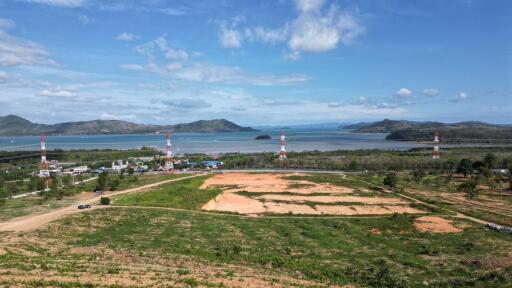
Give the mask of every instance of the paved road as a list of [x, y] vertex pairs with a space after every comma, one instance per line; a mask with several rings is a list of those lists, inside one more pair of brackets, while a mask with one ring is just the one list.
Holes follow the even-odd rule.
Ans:
[[85, 209], [81, 210], [77, 209], [77, 205], [82, 204], [97, 204], [101, 197], [112, 196], [140, 191], [162, 185], [168, 183], [203, 175], [205, 174], [197, 174], [195, 175], [162, 181], [138, 187], [97, 196], [84, 200], [82, 200], [64, 208], [38, 215], [33, 215], [16, 218], [0, 224], [0, 231], [15, 231], [19, 232], [24, 231], [30, 231], [44, 226], [47, 224], [64, 216], [81, 212], [93, 209], [100, 209], [108, 206], [95, 205], [90, 209]]

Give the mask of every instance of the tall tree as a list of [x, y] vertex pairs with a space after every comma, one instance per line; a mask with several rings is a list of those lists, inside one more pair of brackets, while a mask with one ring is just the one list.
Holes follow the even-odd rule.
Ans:
[[464, 176], [465, 177], [472, 174], [473, 172], [473, 163], [470, 159], [466, 158], [462, 158], [457, 167], [457, 171], [458, 173], [462, 173]]
[[478, 185], [478, 181], [475, 179], [471, 179], [469, 180], [464, 182], [458, 186], [458, 190], [466, 193], [466, 197], [470, 200], [474, 199], [474, 198], [478, 197], [479, 190]]
[[484, 159], [485, 166], [489, 169], [495, 169], [497, 165], [497, 157], [492, 153], [490, 153], [486, 155]]

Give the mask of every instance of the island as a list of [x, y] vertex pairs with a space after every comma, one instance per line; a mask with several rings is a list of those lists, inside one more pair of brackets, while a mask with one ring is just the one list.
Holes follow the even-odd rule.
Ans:
[[259, 135], [255, 137], [255, 140], [270, 140], [272, 139], [270, 135]]
[[234, 132], [245, 132], [258, 131], [250, 127], [243, 127], [224, 119], [202, 120], [188, 123], [169, 125], [138, 124], [130, 122], [118, 120], [96, 120], [50, 124], [52, 125], [35, 123], [21, 117], [14, 115], [0, 116], [0, 136], [9, 136], [38, 135], [42, 133], [49, 135], [86, 135], [109, 134], [159, 134], [168, 131], [175, 133], [211, 133]]

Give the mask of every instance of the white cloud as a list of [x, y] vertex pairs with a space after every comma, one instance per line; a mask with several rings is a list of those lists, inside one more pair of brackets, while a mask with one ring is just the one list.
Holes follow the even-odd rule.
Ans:
[[137, 36], [133, 34], [125, 32], [124, 32], [120, 34], [116, 37], [117, 40], [122, 41], [132, 41], [138, 38], [137, 37]]
[[72, 91], [60, 88], [55, 88], [53, 89], [46, 89], [42, 91], [39, 95], [47, 97], [51, 97], [66, 98], [73, 97], [76, 95]]
[[48, 58], [48, 52], [43, 48], [34, 42], [24, 39], [12, 36], [4, 30], [15, 25], [11, 20], [0, 19], [0, 44], [0, 66], [32, 65], [35, 64], [51, 64], [51, 59]]
[[413, 92], [410, 89], [406, 88], [400, 88], [399, 90], [395, 92], [395, 96], [399, 97], [400, 98], [407, 98], [411, 96]]
[[[195, 63], [189, 60], [189, 54], [186, 50], [170, 47], [164, 35], [154, 40], [135, 47], [133, 51], [146, 57], [147, 62], [144, 66], [136, 64], [127, 64], [121, 65], [121, 68], [131, 70], [142, 70], [169, 78], [197, 82], [240, 84], [248, 84], [262, 86], [281, 85], [279, 86], [291, 85], [308, 81], [309, 77], [302, 75], [290, 75], [286, 76], [266, 75], [254, 75], [246, 72], [235, 66], [226, 66], [207, 63]], [[158, 63], [164, 59], [166, 63]]]
[[289, 27], [290, 26], [286, 25], [282, 28], [278, 29], [268, 29], [261, 26], [258, 26], [254, 28], [246, 28], [244, 35], [247, 40], [252, 41], [257, 41], [274, 44], [274, 43], [286, 41], [289, 34]]
[[144, 66], [139, 64], [121, 64], [120, 66], [122, 69], [134, 71], [140, 71], [144, 70]]
[[138, 117], [134, 114], [112, 114], [107, 112], [103, 112], [100, 116], [100, 119], [109, 120], [132, 120], [137, 118]]
[[181, 49], [178, 49], [168, 48], [165, 53], [165, 58], [169, 60], [179, 60], [186, 61], [188, 58], [188, 54], [185, 50]]
[[84, 5], [88, 1], [84, 0], [26, 0], [27, 2], [31, 2], [41, 4], [53, 6], [66, 7], [79, 7]]
[[288, 45], [292, 52], [296, 54], [302, 51], [307, 52], [325, 52], [336, 48], [341, 40], [346, 45], [350, 44], [359, 36], [365, 32], [364, 26], [363, 28], [354, 17], [346, 12], [340, 13], [336, 7], [332, 6], [324, 13], [318, 10], [303, 10], [297, 19], [292, 22], [290, 39], [288, 41]]
[[452, 100], [452, 102], [456, 102], [454, 103], [465, 101], [471, 98], [469, 96], [467, 93], [463, 92], [458, 92], [460, 93], [457, 93], [455, 97]]
[[324, 2], [324, 0], [297, 0], [295, 1], [296, 7], [297, 9], [303, 12], [306, 12], [317, 11], [323, 6]]
[[226, 24], [222, 24], [219, 30], [219, 32], [218, 36], [220, 44], [225, 48], [240, 48], [242, 44], [241, 43], [241, 34], [239, 31], [232, 27], [227, 27]]
[[364, 34], [366, 30], [355, 16], [346, 11], [341, 11], [334, 5], [324, 8], [324, 0], [296, 0], [295, 4], [298, 12], [298, 16], [290, 22], [286, 22], [282, 27], [275, 29], [271, 29], [261, 26], [257, 26], [253, 28], [245, 28], [243, 36], [236, 28], [236, 23], [228, 27], [222, 23], [219, 35], [219, 40], [222, 46], [229, 48], [237, 48], [241, 47], [243, 40], [246, 39], [252, 42], [260, 42], [273, 44], [281, 42], [287, 42], [288, 50], [284, 52], [284, 58], [293, 60], [300, 58], [301, 52], [310, 52], [319, 53], [329, 51], [337, 48], [340, 42], [346, 45], [352, 44], [360, 35]]
[[422, 93], [423, 94], [426, 96], [433, 97], [438, 95], [439, 94], [439, 90], [436, 88], [427, 88], [423, 90]]

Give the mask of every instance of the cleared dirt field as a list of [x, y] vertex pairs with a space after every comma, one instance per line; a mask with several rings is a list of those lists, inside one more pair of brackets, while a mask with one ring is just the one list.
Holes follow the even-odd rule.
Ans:
[[444, 218], [433, 216], [424, 216], [416, 219], [414, 225], [418, 230], [423, 232], [444, 233], [459, 233], [464, 230], [453, 225], [451, 220], [448, 220]]
[[[426, 212], [409, 206], [410, 202], [400, 198], [395, 198], [376, 192], [371, 192], [366, 189], [358, 189], [325, 183], [317, 183], [305, 180], [290, 180], [288, 176], [304, 176], [300, 174], [273, 174], [227, 173], [213, 176], [205, 181], [200, 188], [205, 189], [214, 187], [224, 189], [222, 193], [204, 205], [202, 210], [228, 212], [250, 215], [271, 214], [331, 215], [381, 215], [399, 213], [419, 214]], [[371, 196], [364, 196], [360, 194], [371, 194]]]

